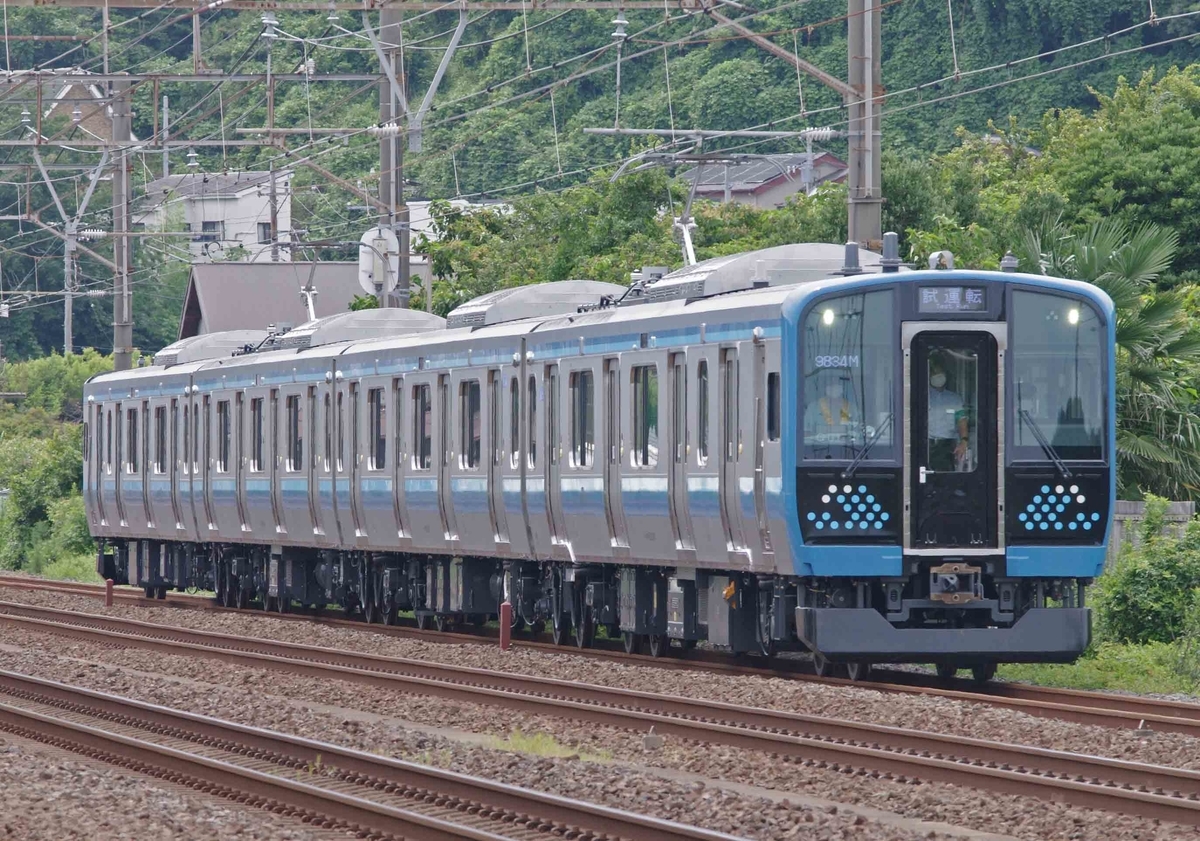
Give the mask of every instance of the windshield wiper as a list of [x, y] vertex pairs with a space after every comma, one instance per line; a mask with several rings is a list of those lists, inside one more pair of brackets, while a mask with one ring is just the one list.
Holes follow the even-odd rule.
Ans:
[[1035, 437], [1042, 448], [1051, 459], [1064, 478], [1071, 478], [1072, 474], [1063, 461], [1053, 446], [1048, 440], [1037, 423], [1027, 410], [1021, 408], [1018, 412], [1019, 417], [1028, 424]]
[[853, 476], [853, 475], [872, 447], [889, 427], [894, 417], [894, 413], [889, 413], [885, 418], [869, 441], [866, 442], [864, 446], [842, 473], [842, 478], [847, 479]]

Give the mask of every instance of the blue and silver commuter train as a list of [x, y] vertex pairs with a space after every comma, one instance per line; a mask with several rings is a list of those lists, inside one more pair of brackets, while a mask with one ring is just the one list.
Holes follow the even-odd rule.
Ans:
[[645, 269], [629, 287], [574, 280], [493, 292], [460, 307], [447, 318], [402, 309], [333, 315], [278, 335], [252, 331], [197, 336], [170, 345], [146, 367], [96, 376], [86, 385], [84, 494], [101, 574], [163, 596], [169, 588], [211, 588], [223, 604], [280, 610], [335, 603], [387, 624], [411, 610], [420, 626], [488, 621], [508, 599], [516, 623], [588, 646], [599, 628], [655, 655], [702, 640], [740, 652], [810, 648], [819, 672], [842, 667], [857, 679], [876, 662], [918, 661], [990, 677], [999, 661], [1072, 661], [1090, 642], [1084, 587], [1103, 570], [1115, 484], [1114, 311], [1106, 294], [1088, 284], [1018, 273], [902, 270], [898, 260], [846, 246], [804, 243], [718, 258], [675, 271]]

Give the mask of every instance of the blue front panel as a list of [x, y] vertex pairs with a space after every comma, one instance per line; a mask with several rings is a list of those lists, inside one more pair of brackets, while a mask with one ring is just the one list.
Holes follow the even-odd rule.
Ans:
[[797, 573], [801, 575], [816, 576], [876, 576], [897, 577], [903, 575], [903, 556], [900, 546], [805, 545], [792, 550], [798, 556]]
[[1103, 572], [1106, 556], [1106, 546], [1044, 546], [1011, 546], [1006, 549], [1007, 574], [1014, 577], [1081, 578], [1097, 577]]

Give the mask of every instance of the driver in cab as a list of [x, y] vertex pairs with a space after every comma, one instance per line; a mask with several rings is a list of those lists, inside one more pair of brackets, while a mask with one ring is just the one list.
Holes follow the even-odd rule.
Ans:
[[861, 418], [857, 408], [845, 397], [844, 377], [830, 372], [823, 381], [823, 394], [816, 401], [808, 401], [805, 412], [804, 427], [807, 440], [830, 444], [844, 444], [852, 442], [861, 430]]

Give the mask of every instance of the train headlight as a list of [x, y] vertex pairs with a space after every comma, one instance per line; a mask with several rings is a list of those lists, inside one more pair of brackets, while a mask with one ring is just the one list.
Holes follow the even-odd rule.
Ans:
[[833, 308], [828, 308], [823, 312], [822, 319], [824, 325], [829, 326], [833, 324], [835, 319], [835, 314]]
[[1078, 325], [1080, 317], [1080, 312], [1078, 308], [1073, 308], [1068, 311], [1068, 322], [1072, 325]]

